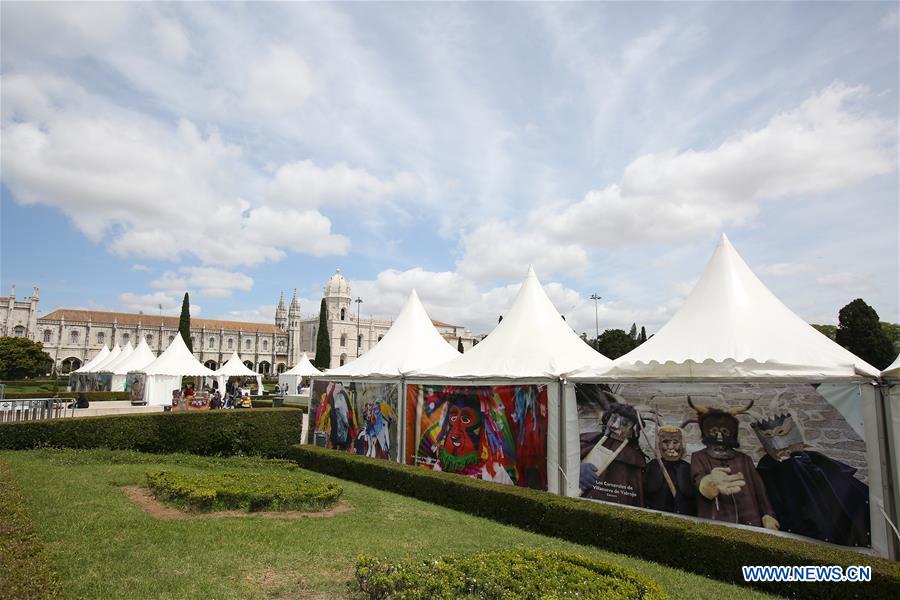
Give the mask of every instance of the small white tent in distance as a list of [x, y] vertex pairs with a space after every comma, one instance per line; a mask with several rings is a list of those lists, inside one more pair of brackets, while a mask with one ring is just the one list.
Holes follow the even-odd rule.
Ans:
[[262, 375], [248, 368], [243, 362], [235, 350], [231, 356], [219, 369], [215, 371], [215, 376], [218, 382], [219, 392], [224, 396], [228, 379], [233, 377], [238, 378], [254, 378], [257, 383], [257, 395], [263, 395]]
[[132, 373], [142, 375], [144, 380], [138, 383], [143, 387], [143, 403], [156, 406], [165, 406], [171, 404], [172, 392], [181, 388], [181, 378], [186, 376], [201, 377], [211, 377], [216, 374], [199, 362], [188, 349], [179, 333], [174, 338], [165, 351], [155, 360], [145, 367], [130, 372], [129, 377]]
[[279, 374], [278, 380], [280, 386], [287, 385], [288, 393], [292, 395], [295, 394], [300, 394], [300, 387], [304, 378], [309, 378], [322, 375], [322, 371], [318, 370], [311, 362], [306, 352], [304, 352], [295, 366], [286, 372]]

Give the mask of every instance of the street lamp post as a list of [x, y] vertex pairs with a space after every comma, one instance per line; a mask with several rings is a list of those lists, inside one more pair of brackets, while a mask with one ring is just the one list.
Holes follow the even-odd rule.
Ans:
[[595, 292], [589, 298], [595, 301], [595, 327], [596, 331], [595, 344], [595, 350], [599, 351], [599, 328], [598, 305], [598, 301], [603, 298]]
[[361, 343], [360, 336], [360, 306], [363, 301], [359, 296], [355, 301], [357, 305], [357, 359], [359, 356]]

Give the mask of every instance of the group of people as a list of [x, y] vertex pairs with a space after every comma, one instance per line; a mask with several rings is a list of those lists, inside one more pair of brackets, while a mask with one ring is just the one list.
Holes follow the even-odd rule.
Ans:
[[[790, 413], [784, 413], [750, 423], [766, 454], [755, 464], [750, 456], [738, 450], [739, 415], [747, 413], [753, 401], [743, 408], [729, 409], [695, 405], [689, 397], [687, 401], [697, 416], [678, 426], [657, 423], [654, 456], [648, 461], [639, 444], [645, 420], [634, 407], [623, 402], [611, 402], [602, 416], [602, 431], [582, 434], [579, 486], [583, 497], [721, 521], [790, 532], [848, 546], [868, 546], [870, 534], [869, 497], [868, 486], [853, 476], [857, 469], [808, 448], [800, 429]], [[693, 453], [687, 462], [683, 428], [689, 423], [698, 423], [704, 448]]]
[[[289, 384], [285, 383], [281, 385], [280, 383], [276, 385], [275, 391], [277, 395], [283, 395], [281, 396], [289, 395], [291, 392]], [[302, 387], [300, 382], [298, 382], [296, 388], [296, 394], [300, 396]]]
[[181, 407], [193, 409], [203, 409], [208, 407], [210, 410], [236, 408], [252, 408], [252, 401], [248, 392], [237, 386], [233, 386], [229, 384], [224, 395], [220, 391], [217, 385], [204, 387], [201, 394], [197, 394], [193, 386], [189, 385], [172, 391], [172, 407], [176, 410]]

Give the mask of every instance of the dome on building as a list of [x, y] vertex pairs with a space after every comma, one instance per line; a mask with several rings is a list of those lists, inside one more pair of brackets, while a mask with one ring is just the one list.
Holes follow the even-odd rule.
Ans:
[[350, 285], [343, 276], [340, 268], [337, 268], [335, 274], [329, 279], [324, 288], [324, 297], [342, 297], [351, 298]]

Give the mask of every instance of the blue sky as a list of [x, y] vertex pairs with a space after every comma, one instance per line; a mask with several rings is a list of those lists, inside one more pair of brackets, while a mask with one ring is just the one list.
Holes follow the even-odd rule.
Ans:
[[653, 333], [673, 314], [701, 272], [721, 232], [726, 232], [753, 269], [788, 306], [810, 322], [834, 322], [839, 308], [856, 297], [864, 297], [885, 320], [899, 321], [898, 140], [900, 25], [896, 3], [779, 3], [201, 4], [4, 3], [2, 7], [2, 156], [0, 289], [40, 287], [44, 313], [64, 306], [177, 314], [183, 292], [190, 290], [196, 316], [271, 321], [278, 294], [297, 288], [303, 313], [316, 313], [323, 283], [339, 265], [363, 302], [362, 314], [392, 317], [415, 286], [432, 316], [487, 333], [508, 304], [529, 264], [533, 263], [552, 300], [577, 331], [594, 332], [593, 292], [600, 293], [600, 329], [644, 324]]

